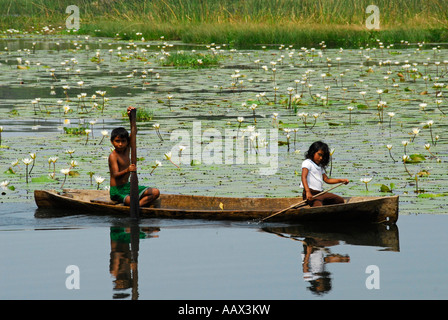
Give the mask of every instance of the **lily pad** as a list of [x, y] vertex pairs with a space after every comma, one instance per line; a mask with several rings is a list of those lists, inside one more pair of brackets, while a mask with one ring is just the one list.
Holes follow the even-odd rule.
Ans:
[[410, 156], [409, 154], [409, 159], [405, 162], [407, 163], [411, 163], [416, 164], [414, 163], [419, 163], [426, 160], [425, 156], [421, 154], [411, 154]]
[[34, 183], [43, 183], [54, 182], [54, 180], [47, 176], [38, 176], [40, 177], [35, 177], [31, 179], [31, 182]]

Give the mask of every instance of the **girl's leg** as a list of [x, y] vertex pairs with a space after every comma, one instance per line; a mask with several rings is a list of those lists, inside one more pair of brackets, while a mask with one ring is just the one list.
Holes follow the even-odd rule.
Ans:
[[[316, 207], [325, 205], [336, 204], [340, 204], [345, 203], [345, 200], [341, 197], [335, 194], [331, 193], [327, 193], [317, 197], [314, 199], [309, 203], [311, 207]], [[321, 192], [318, 191], [312, 190], [311, 190], [312, 194], [315, 195]]]

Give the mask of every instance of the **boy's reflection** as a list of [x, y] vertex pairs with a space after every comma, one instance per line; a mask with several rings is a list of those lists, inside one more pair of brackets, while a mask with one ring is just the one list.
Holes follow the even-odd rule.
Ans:
[[325, 265], [328, 263], [338, 263], [349, 262], [350, 260], [349, 256], [344, 256], [337, 254], [331, 254], [328, 247], [338, 245], [340, 241], [332, 240], [324, 240], [316, 238], [305, 238], [304, 240], [300, 240], [303, 244], [302, 262], [303, 276], [304, 280], [310, 283], [309, 290], [318, 295], [325, 294], [331, 290], [331, 274], [325, 270]]
[[[159, 236], [152, 234], [161, 230], [155, 227], [144, 227], [132, 226], [128, 228], [120, 227], [111, 227], [110, 230], [111, 248], [110, 257], [110, 274], [115, 278], [114, 282], [114, 290], [119, 291], [123, 291], [132, 287], [132, 299], [138, 299], [138, 259], [139, 239], [153, 238]], [[122, 292], [114, 294], [113, 298], [118, 299], [127, 298], [130, 294]]]

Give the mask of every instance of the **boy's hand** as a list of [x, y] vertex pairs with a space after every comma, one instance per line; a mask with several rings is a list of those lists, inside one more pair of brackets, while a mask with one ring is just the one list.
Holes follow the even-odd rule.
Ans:
[[341, 179], [341, 182], [345, 184], [346, 186], [349, 182], [349, 180], [348, 179]]
[[129, 164], [128, 171], [131, 172], [135, 172], [137, 171], [136, 166], [135, 164], [131, 164], [130, 166]]
[[127, 109], [127, 114], [130, 115], [131, 110], [134, 110], [135, 108], [136, 107], [129, 106]]

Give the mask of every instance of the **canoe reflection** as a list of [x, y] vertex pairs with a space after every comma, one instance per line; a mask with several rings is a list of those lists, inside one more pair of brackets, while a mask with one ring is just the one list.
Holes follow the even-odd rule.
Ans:
[[303, 246], [303, 251], [301, 257], [303, 280], [309, 284], [308, 289], [313, 293], [317, 295], [322, 295], [329, 292], [332, 288], [331, 273], [326, 270], [327, 263], [349, 263], [351, 258], [347, 255], [332, 253], [329, 248], [344, 243], [354, 245], [379, 247], [386, 251], [399, 251], [399, 246], [398, 227], [395, 225], [374, 224], [370, 225], [334, 225], [309, 224], [283, 227], [266, 227], [261, 230], [275, 234], [279, 236], [300, 242]]
[[[156, 227], [140, 227], [136, 224], [129, 227], [111, 227], [110, 230], [111, 248], [109, 270], [110, 268], [110, 274], [115, 278], [113, 290], [118, 292], [114, 294], [113, 299], [119, 299], [128, 298], [130, 295], [133, 300], [138, 299], [138, 259], [139, 243], [140, 239], [159, 237], [154, 234], [160, 231], [160, 229]], [[125, 291], [131, 288], [131, 295]]]

